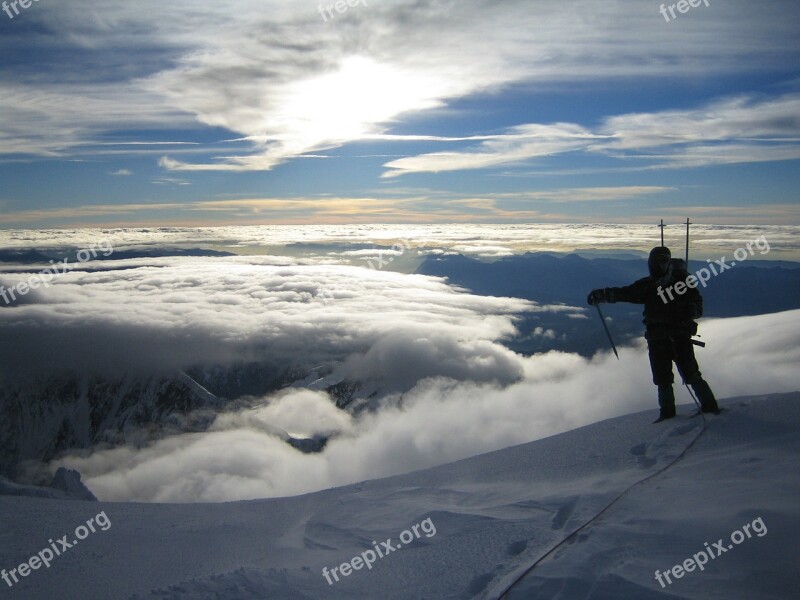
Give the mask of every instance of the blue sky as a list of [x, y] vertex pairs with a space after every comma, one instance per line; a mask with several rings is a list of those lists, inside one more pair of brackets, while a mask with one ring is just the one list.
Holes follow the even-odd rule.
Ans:
[[799, 224], [800, 72], [798, 65], [800, 4], [790, 0], [708, 2], [666, 22], [655, 1], [431, 1], [367, 0], [323, 21], [318, 2], [287, 0], [188, 1], [41, 0], [0, 18], [0, 228], [306, 223], [441, 222], [651, 222], [660, 218], [727, 224]]

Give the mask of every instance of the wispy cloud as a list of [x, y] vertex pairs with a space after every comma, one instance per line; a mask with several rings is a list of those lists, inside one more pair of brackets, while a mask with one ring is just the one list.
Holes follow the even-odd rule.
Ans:
[[739, 140], [795, 143], [800, 136], [800, 95], [791, 94], [773, 99], [759, 99], [742, 96], [720, 100], [699, 108], [687, 110], [671, 110], [654, 113], [639, 113], [608, 117], [600, 128], [600, 132], [608, 136], [611, 141], [598, 145], [600, 149], [634, 150], [681, 144], [720, 142]]
[[[569, 222], [575, 219], [567, 214], [522, 207], [518, 203], [532, 200], [557, 203], [597, 201], [629, 200], [665, 192], [672, 188], [652, 186], [557, 189], [509, 194], [490, 194], [484, 197], [458, 197], [451, 194], [438, 196], [433, 200], [426, 196], [387, 196], [349, 197], [328, 196], [314, 197], [221, 199], [179, 203], [174, 202], [88, 205], [49, 209], [7, 211], [0, 215], [0, 224], [19, 225], [40, 221], [70, 225], [90, 219], [113, 225], [121, 224], [121, 219], [140, 224], [158, 223], [164, 211], [180, 213], [186, 222], [199, 225], [211, 223], [235, 224], [304, 223], [311, 221], [326, 223], [468, 222], [474, 221], [508, 222], [524, 220], [544, 220], [554, 222]], [[167, 186], [189, 186], [192, 182], [178, 178], [164, 177], [153, 180], [153, 184]]]
[[529, 124], [516, 127], [506, 135], [482, 142], [476, 151], [464, 152], [440, 152], [398, 159], [384, 165], [389, 169], [383, 177], [394, 177], [405, 173], [449, 171], [492, 167], [585, 148], [593, 141], [602, 138], [575, 124], [556, 123], [552, 125]]
[[[631, 78], [755, 72], [783, 56], [790, 60], [797, 48], [790, 3], [780, 18], [747, 3], [731, 3], [670, 28], [671, 44], [663, 44], [664, 24], [653, 7], [612, 0], [599, 4], [589, 0], [571, 2], [507, 0], [499, 4], [473, 0], [385, 1], [324, 26], [314, 6], [277, 0], [236, 0], [201, 4], [188, 0], [173, 0], [168, 6], [154, 0], [143, 0], [134, 7], [112, 0], [72, 0], [26, 16], [28, 22], [40, 21], [48, 34], [36, 40], [67, 51], [66, 58], [39, 58], [27, 68], [46, 70], [51, 82], [34, 71], [4, 80], [0, 97], [5, 119], [0, 127], [0, 152], [56, 156], [108, 132], [132, 127], [162, 129], [190, 126], [225, 129], [251, 146], [198, 163], [165, 155], [161, 167], [177, 171], [216, 170], [235, 171], [268, 170], [290, 159], [360, 140], [478, 141], [482, 136], [392, 136], [391, 127], [406, 116], [447, 106], [455, 100], [521, 83], [548, 85], [604, 78]], [[577, 133], [569, 126], [536, 143], [500, 137], [476, 152], [457, 153], [401, 162], [406, 173], [426, 167], [480, 168], [574, 148], [565, 135]], [[99, 57], [91, 73], [68, 59], [87, 49]], [[20, 39], [9, 36], [0, 49], [11, 51], [19, 46]], [[141, 59], [120, 73], [119, 62], [131, 55]], [[532, 135], [525, 127], [549, 128], [553, 125], [524, 126], [510, 135]]]
[[722, 223], [740, 223], [757, 224], [780, 223], [800, 223], [800, 204], [774, 204], [766, 203], [741, 206], [712, 205], [683, 207], [663, 207], [660, 212], [665, 215], [676, 215], [689, 216], [709, 222]]
[[644, 163], [632, 169], [646, 170], [800, 159], [800, 95], [791, 94], [773, 99], [759, 99], [740, 97], [713, 102], [700, 108], [683, 111], [672, 110], [653, 113], [637, 113], [608, 117], [595, 132], [574, 124], [559, 123], [550, 125], [529, 124], [515, 127], [506, 134], [483, 142], [473, 150], [457, 152], [441, 152], [402, 158], [386, 163], [384, 177], [395, 177], [403, 174], [487, 168], [524, 162], [569, 151], [582, 151], [625, 160], [638, 159]]
[[109, 204], [99, 205], [89, 205], [49, 209], [24, 210], [0, 214], [0, 223], [19, 224], [42, 220], [47, 221], [67, 221], [97, 217], [106, 217], [128, 215], [143, 211], [148, 212], [180, 208], [185, 205], [170, 203], [163, 203], [159, 204], [125, 204], [113, 205]]
[[168, 185], [187, 186], [192, 185], [190, 181], [183, 179], [171, 177], [161, 177], [152, 181], [153, 184], [160, 185]]
[[186, 127], [194, 123], [192, 117], [164, 104], [163, 100], [134, 83], [94, 84], [35, 84], [3, 81], [0, 87], [0, 103], [3, 107], [3, 117], [0, 121], [0, 154], [27, 154], [49, 156], [67, 156], [76, 148], [94, 143], [94, 139], [107, 132], [127, 128], [167, 128]]
[[519, 194], [507, 194], [506, 197], [519, 197], [538, 200], [544, 200], [550, 202], [592, 202], [599, 201], [603, 202], [632, 200], [666, 192], [677, 191], [677, 188], [660, 186], [612, 186], [608, 187], [567, 188], [530, 192], [523, 192]]

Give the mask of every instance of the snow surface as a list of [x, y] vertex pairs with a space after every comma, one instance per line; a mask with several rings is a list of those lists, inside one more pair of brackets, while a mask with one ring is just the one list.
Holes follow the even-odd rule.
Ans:
[[[95, 532], [10, 588], [0, 579], [0, 598], [151, 599], [396, 599], [495, 598], [529, 565], [602, 510], [624, 490], [673, 461], [702, 430], [702, 418], [686, 418], [692, 407], [682, 406], [680, 418], [658, 425], [650, 424], [655, 411], [627, 415], [548, 438], [426, 470], [295, 497], [219, 504], [162, 504], [106, 503], [0, 495], [0, 568], [9, 571], [66, 533], [72, 541], [75, 529], [103, 511], [112, 526]], [[551, 554], [513, 588], [506, 598], [620, 599], [681, 598], [793, 598], [800, 585], [798, 542], [800, 535], [800, 481], [796, 464], [800, 447], [800, 393], [737, 398], [720, 402], [728, 411], [708, 419], [708, 428], [683, 458], [662, 473], [634, 487], [597, 520]], [[688, 573], [662, 590], [653, 573], [667, 571], [721, 538], [728, 545], [731, 533], [761, 517], [768, 533], [747, 539], [698, 571]], [[400, 533], [430, 517], [436, 535], [423, 534], [400, 549], [329, 586], [321, 570], [334, 568], [391, 537], [396, 546]]]
[[51, 483], [48, 487], [40, 487], [29, 485], [22, 485], [9, 480], [4, 477], [0, 476], [0, 496], [10, 495], [59, 499], [71, 499], [97, 501], [97, 499], [81, 480], [81, 476], [78, 471], [59, 467], [56, 472]]

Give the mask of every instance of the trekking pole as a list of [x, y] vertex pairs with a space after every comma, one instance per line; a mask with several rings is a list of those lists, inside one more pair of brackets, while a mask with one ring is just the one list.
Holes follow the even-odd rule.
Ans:
[[607, 335], [613, 351], [619, 361], [619, 356], [615, 345], [610, 332], [607, 325], [603, 314], [600, 308], [599, 304], [595, 304], [596, 307], [605, 331]]
[[685, 257], [686, 267], [688, 271], [689, 265], [689, 236], [690, 220], [687, 216], [686, 225], [686, 238]]
[[[686, 267], [688, 272], [689, 266], [689, 236], [691, 222], [687, 216], [686, 225], [686, 236], [685, 257]], [[700, 347], [704, 347], [707, 345], [703, 342], [698, 340], [690, 339], [690, 342], [694, 345]], [[696, 398], [694, 402], [697, 402]]]

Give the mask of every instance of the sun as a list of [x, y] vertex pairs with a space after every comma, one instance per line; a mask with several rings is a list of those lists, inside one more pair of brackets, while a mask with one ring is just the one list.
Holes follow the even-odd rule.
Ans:
[[402, 113], [433, 108], [441, 104], [437, 99], [440, 84], [422, 72], [380, 63], [370, 57], [354, 56], [343, 60], [337, 70], [291, 84], [283, 95], [278, 112], [270, 117], [267, 129], [290, 132], [283, 141], [287, 144], [296, 144], [299, 148], [317, 148], [326, 143], [338, 143], [355, 140], [375, 133], [379, 125], [387, 123]]

